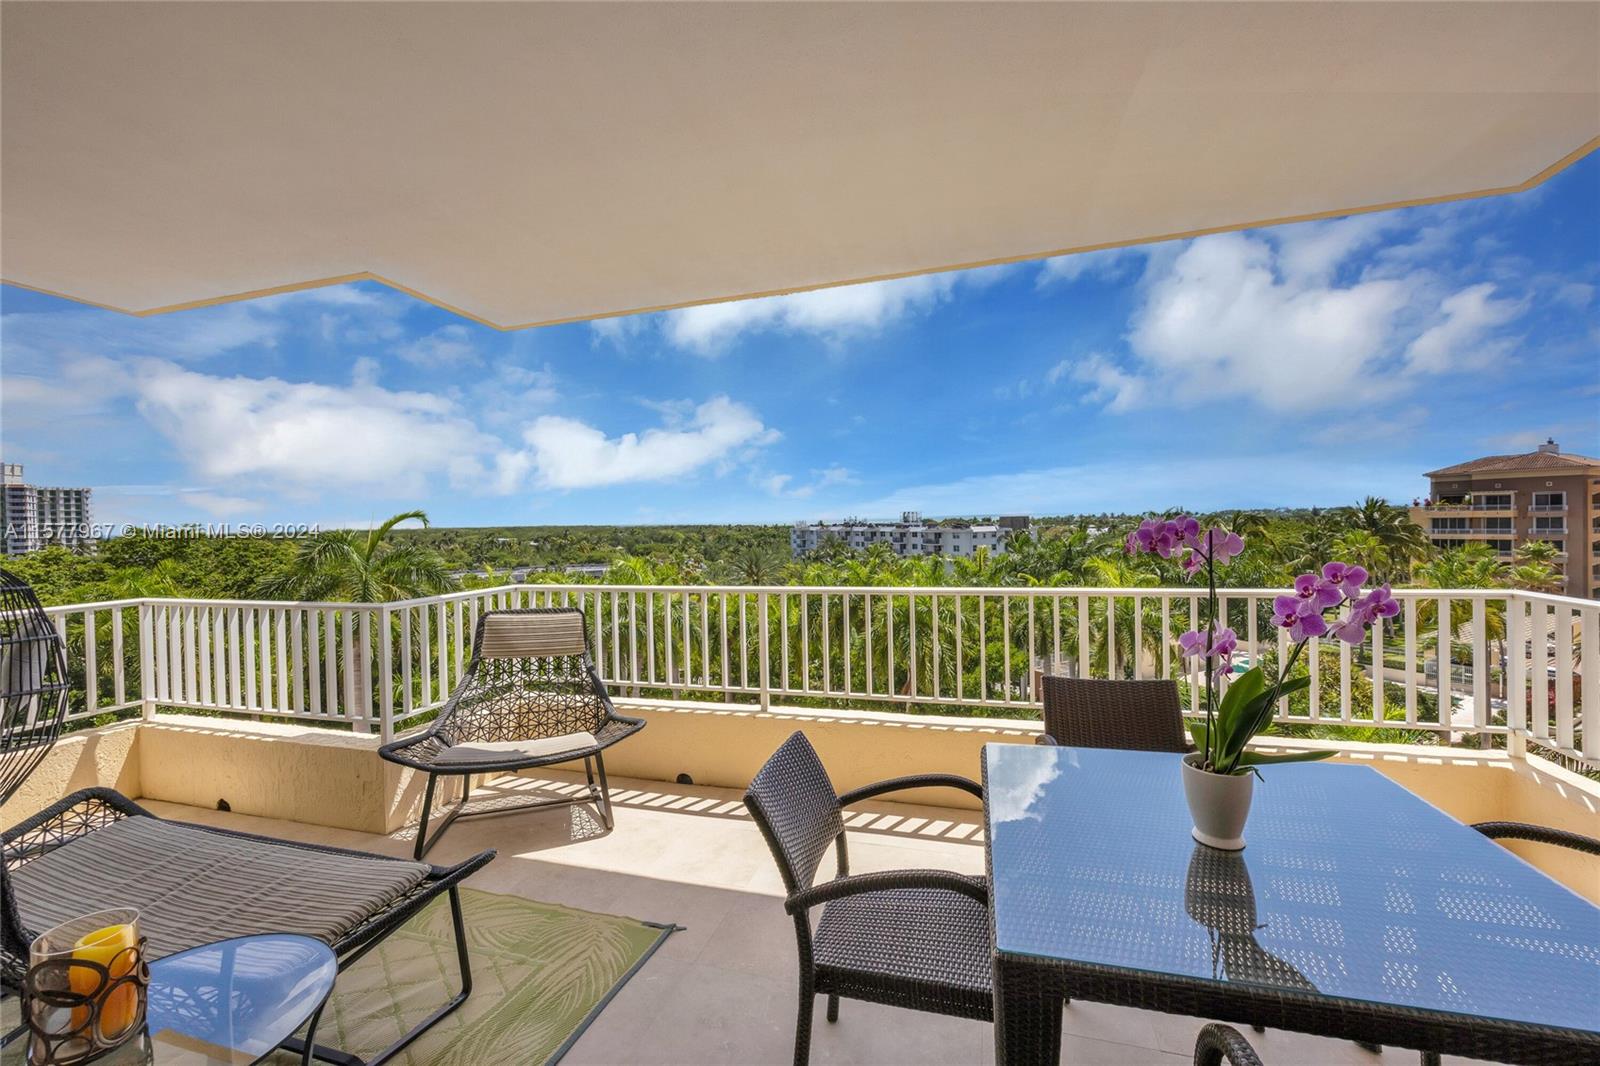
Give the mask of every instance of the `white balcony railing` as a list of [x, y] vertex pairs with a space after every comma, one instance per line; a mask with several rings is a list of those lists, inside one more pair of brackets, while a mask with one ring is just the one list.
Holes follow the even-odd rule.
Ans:
[[[587, 612], [595, 661], [617, 697], [801, 706], [880, 707], [1033, 718], [1039, 709], [1036, 672], [1046, 664], [1084, 676], [1171, 677], [1183, 683], [1189, 713], [1200, 713], [1200, 687], [1177, 653], [1176, 636], [1194, 624], [1204, 594], [1193, 588], [988, 588], [519, 585], [375, 605], [169, 599], [126, 600], [48, 609], [67, 641], [73, 679], [73, 721], [138, 709], [147, 717], [167, 708], [314, 721], [392, 737], [441, 705], [464, 670], [477, 617], [487, 609], [576, 605]], [[1277, 722], [1433, 732], [1447, 737], [1505, 735], [1514, 751], [1529, 743], [1600, 768], [1600, 729], [1584, 730], [1582, 709], [1600, 702], [1600, 602], [1502, 590], [1405, 590], [1396, 590], [1403, 611], [1359, 648], [1325, 639], [1308, 656], [1310, 691], [1280, 703]], [[1246, 664], [1287, 654], [1287, 637], [1270, 625], [1272, 590], [1227, 590], [1224, 607]]]

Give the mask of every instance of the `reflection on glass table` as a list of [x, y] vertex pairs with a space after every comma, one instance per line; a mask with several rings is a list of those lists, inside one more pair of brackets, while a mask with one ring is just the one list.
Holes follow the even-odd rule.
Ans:
[[244, 1066], [261, 1061], [310, 1020], [304, 1043], [310, 1047], [317, 1019], [337, 977], [337, 960], [326, 944], [312, 938], [286, 934], [268, 934], [225, 940], [178, 953], [151, 963], [147, 1015], [148, 1049], [132, 1045], [109, 1058], [111, 1063], [152, 1062], [158, 1066]]

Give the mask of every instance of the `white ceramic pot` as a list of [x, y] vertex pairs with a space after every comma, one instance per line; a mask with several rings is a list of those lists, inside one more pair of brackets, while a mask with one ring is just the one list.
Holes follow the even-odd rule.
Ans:
[[1222, 850], [1236, 851], [1244, 848], [1243, 830], [1249, 814], [1253, 791], [1254, 774], [1224, 775], [1206, 772], [1194, 765], [1201, 756], [1192, 753], [1183, 759], [1182, 772], [1185, 795], [1193, 822], [1192, 836], [1199, 843]]

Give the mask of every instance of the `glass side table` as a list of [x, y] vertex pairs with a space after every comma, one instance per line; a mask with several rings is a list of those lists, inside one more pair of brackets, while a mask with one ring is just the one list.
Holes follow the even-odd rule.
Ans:
[[308, 937], [286, 934], [265, 934], [218, 941], [151, 962], [145, 1036], [94, 1062], [107, 1064], [152, 1063], [156, 1066], [245, 1066], [262, 1061], [309, 1021], [301, 1062], [309, 1063], [317, 1022], [338, 975], [337, 957], [325, 943]]

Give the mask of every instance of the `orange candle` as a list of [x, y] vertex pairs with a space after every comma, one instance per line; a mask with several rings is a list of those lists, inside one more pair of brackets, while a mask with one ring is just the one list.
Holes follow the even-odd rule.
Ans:
[[[72, 951], [73, 958], [95, 962], [107, 967], [113, 980], [126, 976], [132, 968], [134, 956], [130, 950], [137, 945], [136, 928], [130, 924], [119, 924], [106, 927], [84, 935], [77, 940]], [[138, 989], [132, 982], [102, 993], [99, 1030], [105, 1037], [115, 1039], [134, 1024], [138, 1008]], [[84, 967], [73, 967], [68, 971], [72, 991], [84, 995], [93, 994], [100, 985], [97, 973]], [[73, 1025], [83, 1024], [75, 1010]]]

